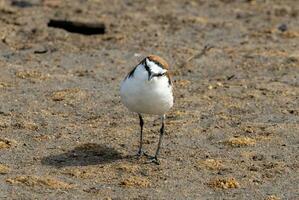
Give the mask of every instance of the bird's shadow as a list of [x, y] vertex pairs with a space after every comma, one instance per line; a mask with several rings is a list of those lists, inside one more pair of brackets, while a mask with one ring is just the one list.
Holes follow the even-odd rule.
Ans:
[[43, 165], [48, 165], [57, 167], [78, 166], [85, 166], [92, 165], [103, 164], [111, 162], [122, 159], [123, 158], [121, 154], [119, 152], [112, 148], [105, 145], [98, 144], [94, 143], [87, 143], [76, 147], [68, 152], [56, 155], [51, 155], [43, 158], [41, 161]]

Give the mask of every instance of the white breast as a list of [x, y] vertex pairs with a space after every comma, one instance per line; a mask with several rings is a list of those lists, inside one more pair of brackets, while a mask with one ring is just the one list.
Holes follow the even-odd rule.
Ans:
[[141, 64], [135, 69], [134, 76], [128, 77], [122, 82], [120, 94], [121, 94], [121, 99], [124, 105], [130, 110], [137, 113], [153, 114], [157, 115], [161, 115], [166, 113], [173, 105], [173, 98], [172, 87], [169, 83], [168, 78], [165, 76], [159, 77], [155, 77], [148, 81], [148, 73]]

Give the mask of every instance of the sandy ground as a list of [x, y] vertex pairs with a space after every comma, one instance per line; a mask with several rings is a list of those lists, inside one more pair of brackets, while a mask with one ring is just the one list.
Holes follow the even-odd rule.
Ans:
[[[86, 0], [0, 0], [0, 7], [0, 161], [0, 199], [263, 199], [267, 200], [288, 199], [299, 199], [299, 153], [299, 98], [299, 4], [297, 0], [205, 0], [191, 1], [175, 0], [171, 1], [161, 0], [154, 1]], [[170, 63], [175, 85], [175, 106], [168, 114], [165, 137], [161, 154], [161, 165], [147, 164], [145, 158], [136, 161], [133, 157], [138, 147], [138, 118], [121, 104], [119, 94], [120, 82], [132, 67], [144, 56], [149, 54], [158, 54]], [[106, 34], [86, 36], [47, 26], [49, 19], [62, 19], [105, 23]], [[159, 124], [155, 117], [147, 116], [145, 128], [145, 148], [153, 155], [157, 145]], [[206, 45], [212, 48], [202, 53]]]

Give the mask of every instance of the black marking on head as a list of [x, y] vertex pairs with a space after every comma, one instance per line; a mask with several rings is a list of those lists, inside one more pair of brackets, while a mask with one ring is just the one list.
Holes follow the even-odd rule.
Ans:
[[[139, 65], [143, 65], [145, 69], [148, 73], [148, 77], [149, 79], [152, 74], [152, 72], [150, 68], [147, 64], [146, 59], [148, 59], [148, 58], [144, 58], [140, 63], [133, 68], [127, 76], [126, 78], [130, 78], [135, 76], [134, 75], [136, 69]], [[166, 76], [168, 79], [168, 83], [170, 87], [172, 84], [171, 78], [170, 77], [167, 71], [163, 73], [156, 74], [153, 76], [160, 77]], [[154, 60], [151, 60], [149, 59], [150, 61], [155, 63], [157, 65], [163, 69], [164, 69], [162, 64]]]
[[146, 59], [148, 58], [146, 58], [141, 62], [148, 73], [148, 79], [150, 77], [152, 73], [149, 66], [147, 64]]
[[172, 84], [171, 78], [170, 77], [168, 73], [169, 72], [165, 72], [163, 73], [154, 74], [153, 77], [159, 77], [157, 78], [162, 77], [167, 77], [168, 79], [168, 83], [170, 87]]
[[166, 73], [165, 72], [163, 73], [154, 74], [153, 77], [159, 77], [166, 76]]

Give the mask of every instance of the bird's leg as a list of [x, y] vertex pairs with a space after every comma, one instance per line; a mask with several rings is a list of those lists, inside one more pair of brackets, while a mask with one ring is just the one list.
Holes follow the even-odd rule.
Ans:
[[164, 133], [164, 126], [165, 116], [164, 114], [161, 118], [162, 124], [160, 130], [160, 135], [157, 149], [155, 155], [151, 160], [151, 162], [155, 162], [154, 163], [159, 165], [160, 163], [158, 159], [158, 155], [160, 150], [163, 137]]
[[140, 125], [140, 134], [139, 149], [137, 155], [137, 157], [139, 157], [143, 155], [143, 154], [146, 155], [148, 155], [143, 151], [142, 147], [143, 143], [143, 128], [144, 122], [141, 114], [137, 114], [139, 115]]

